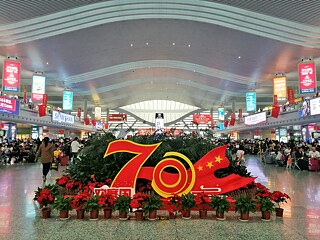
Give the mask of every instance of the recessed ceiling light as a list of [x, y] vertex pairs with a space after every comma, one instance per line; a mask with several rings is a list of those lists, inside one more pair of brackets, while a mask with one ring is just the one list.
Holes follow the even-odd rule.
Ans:
[[193, 72], [196, 72], [196, 70], [193, 70]]
[[46, 66], [47, 65], [50, 63], [46, 62]]
[[188, 46], [189, 47], [191, 47], [190, 43]]
[[242, 56], [238, 56], [238, 59], [242, 58], [240, 57]]
[[175, 44], [176, 43], [172, 43], [173, 47]]
[[147, 43], [146, 41], [146, 45], [149, 45], [148, 41]]
[[130, 46], [132, 47], [133, 45], [131, 42]]

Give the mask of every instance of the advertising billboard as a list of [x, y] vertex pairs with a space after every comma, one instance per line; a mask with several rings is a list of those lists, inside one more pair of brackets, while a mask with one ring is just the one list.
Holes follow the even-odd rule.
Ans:
[[45, 76], [41, 75], [33, 75], [32, 80], [32, 96], [31, 100], [35, 102], [43, 102], [43, 94], [45, 94]]
[[219, 107], [221, 108], [218, 108], [218, 120], [220, 121], [224, 121], [224, 114], [225, 116], [224, 112], [224, 108], [223, 107]]
[[278, 77], [274, 77], [273, 82], [273, 94], [276, 95], [277, 95], [277, 99], [279, 102], [282, 101], [286, 101], [287, 97], [287, 80], [285, 76], [276, 76]]
[[298, 66], [299, 86], [300, 95], [301, 94], [312, 94], [316, 93], [317, 89], [317, 84], [315, 68], [315, 63], [313, 62], [308, 62], [306, 63], [300, 63]]
[[267, 119], [267, 117], [266, 112], [263, 112], [259, 113], [245, 117], [245, 124], [246, 126], [258, 124], [266, 123]]
[[64, 91], [63, 94], [63, 110], [69, 110], [71, 111], [73, 107], [73, 92], [71, 91]]
[[247, 92], [246, 95], [246, 104], [247, 112], [255, 112], [256, 110], [256, 92]]
[[311, 115], [316, 115], [320, 114], [320, 98], [314, 98], [316, 99], [311, 99], [310, 102], [310, 111]]
[[19, 92], [20, 84], [20, 78], [21, 66], [20, 62], [16, 61], [9, 60], [5, 59], [3, 65], [3, 71], [2, 86], [2, 90], [8, 92]]
[[20, 105], [19, 101], [1, 96], [0, 97], [0, 112], [2, 113], [18, 115], [19, 113]]

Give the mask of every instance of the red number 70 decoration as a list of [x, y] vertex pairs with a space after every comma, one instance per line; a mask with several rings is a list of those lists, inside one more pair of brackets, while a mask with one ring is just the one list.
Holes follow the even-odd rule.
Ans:
[[[148, 145], [144, 144], [140, 144], [126, 140], [117, 140], [110, 143], [105, 153], [104, 157], [119, 152], [126, 152], [135, 154], [137, 155], [126, 163], [117, 175], [111, 184], [111, 188], [122, 188], [126, 187], [135, 189], [137, 179], [142, 178], [150, 180], [153, 188], [161, 197], [169, 197], [175, 194], [180, 195], [190, 193], [205, 192], [209, 194], [220, 194], [237, 189], [246, 185], [255, 179], [251, 177], [243, 177], [233, 174], [223, 178], [216, 178], [213, 173], [218, 169], [228, 167], [230, 163], [225, 154], [227, 145], [218, 147], [210, 151], [193, 165], [191, 161], [183, 154], [176, 152], [169, 152], [165, 153], [164, 158], [154, 167], [142, 167], [147, 160], [160, 145], [161, 143]], [[179, 172], [174, 174], [163, 171], [169, 167], [175, 168]], [[188, 169], [178, 160], [172, 157], [178, 157], [186, 162], [190, 169]]]

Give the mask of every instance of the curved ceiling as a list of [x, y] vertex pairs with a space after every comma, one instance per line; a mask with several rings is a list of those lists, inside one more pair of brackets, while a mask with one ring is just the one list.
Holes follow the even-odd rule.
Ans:
[[88, 0], [50, 1], [36, 0], [32, 1], [0, 1], [0, 61], [10, 55], [18, 57], [22, 64], [22, 83], [30, 93], [32, 73], [41, 70], [47, 77], [46, 91], [49, 95], [49, 103], [61, 106], [63, 89], [70, 88], [74, 91], [74, 108], [83, 107], [83, 100], [87, 98], [89, 107], [99, 106], [114, 109], [148, 100], [172, 100], [201, 109], [214, 109], [221, 105], [231, 108], [233, 102], [236, 108], [244, 107], [246, 90], [256, 88], [259, 107], [272, 104], [272, 79], [275, 73], [281, 72], [286, 74], [289, 86], [294, 88], [298, 93], [297, 74], [297, 66], [301, 59], [312, 57], [318, 65], [320, 52], [320, 21], [318, 17], [320, 2], [315, 0], [311, 1], [258, 0], [254, 1], [222, 0], [210, 1], [188, 0], [149, 1], [145, 0], [102, 1], [96, 2]]

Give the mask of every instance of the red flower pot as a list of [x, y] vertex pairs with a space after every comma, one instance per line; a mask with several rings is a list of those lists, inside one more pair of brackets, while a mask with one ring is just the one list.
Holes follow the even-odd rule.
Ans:
[[128, 219], [127, 215], [127, 212], [123, 211], [119, 211], [119, 220], [127, 220]]
[[249, 212], [242, 212], [240, 215], [240, 220], [243, 221], [248, 221], [249, 219]]
[[271, 212], [269, 211], [262, 211], [262, 220], [270, 220], [271, 216]]
[[143, 211], [136, 211], [135, 213], [135, 217], [136, 221], [142, 221], [143, 219]]
[[157, 216], [157, 210], [151, 210], [153, 211], [149, 211], [149, 220], [156, 220]]
[[45, 219], [50, 218], [51, 212], [51, 208], [49, 207], [44, 207], [44, 209], [43, 207], [41, 211], [42, 213], [42, 217]]
[[191, 211], [189, 210], [183, 210], [182, 214], [182, 218], [185, 219], [191, 219]]
[[108, 208], [104, 209], [104, 218], [107, 219], [111, 219], [112, 213], [112, 209], [111, 208]]
[[78, 209], [80, 210], [76, 210], [77, 214], [76, 218], [79, 219], [84, 219], [84, 210], [82, 209]]
[[276, 216], [279, 217], [283, 217], [283, 215], [284, 209], [282, 208], [276, 208]]
[[59, 217], [61, 219], [68, 219], [69, 217], [69, 211], [67, 210], [60, 210]]
[[199, 211], [199, 215], [200, 219], [206, 219], [207, 217], [207, 210], [205, 209], [200, 209]]
[[93, 209], [95, 210], [91, 210], [90, 213], [90, 220], [97, 220], [98, 219], [99, 211], [98, 209]]

